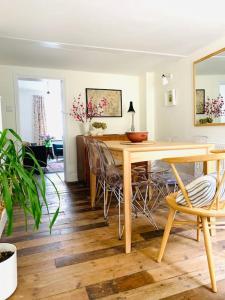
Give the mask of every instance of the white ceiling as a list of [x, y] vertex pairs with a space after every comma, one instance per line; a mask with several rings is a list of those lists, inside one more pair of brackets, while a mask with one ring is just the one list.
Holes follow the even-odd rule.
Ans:
[[198, 49], [225, 35], [225, 20], [224, 16], [225, 6], [225, 0], [192, 0], [186, 1], [174, 0], [62, 0], [0, 0], [0, 64], [12, 64], [45, 67], [61, 68], [94, 71], [137, 74], [144, 71], [151, 71], [157, 64], [185, 56]]

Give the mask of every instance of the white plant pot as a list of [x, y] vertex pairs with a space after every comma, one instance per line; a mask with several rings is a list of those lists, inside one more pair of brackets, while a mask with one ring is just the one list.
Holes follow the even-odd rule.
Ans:
[[81, 132], [83, 135], [88, 136], [90, 134], [90, 130], [91, 124], [90, 122], [84, 122], [86, 123], [82, 123], [80, 124]]
[[0, 238], [1, 238], [5, 225], [7, 221], [7, 216], [6, 209], [4, 209], [1, 214], [0, 217]]
[[7, 243], [0, 243], [0, 252], [7, 251], [11, 251], [15, 253], [9, 258], [3, 262], [0, 263], [0, 300], [4, 300], [11, 296], [15, 290], [17, 286], [17, 253], [16, 248], [14, 245]]

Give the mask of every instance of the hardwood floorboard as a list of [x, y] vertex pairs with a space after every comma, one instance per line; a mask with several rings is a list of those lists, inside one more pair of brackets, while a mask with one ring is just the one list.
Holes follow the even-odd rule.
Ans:
[[105, 281], [94, 285], [90, 285], [86, 287], [87, 293], [89, 297], [90, 300], [92, 300], [102, 298], [109, 295], [118, 293], [137, 288], [154, 282], [154, 280], [151, 275], [147, 272], [146, 271], [142, 271], [133, 274], [113, 279], [114, 280]]
[[44, 245], [32, 247], [25, 248], [23, 249], [19, 249], [17, 252], [18, 257], [25, 256], [26, 256], [37, 253], [41, 253], [53, 250], [60, 249], [62, 245], [61, 246], [61, 242], [56, 242], [52, 243]]
[[124, 252], [124, 248], [123, 245], [121, 245], [119, 246], [112, 247], [110, 248], [97, 250], [84, 253], [61, 257], [55, 259], [55, 264], [57, 268], [59, 268], [74, 264], [76, 264], [88, 261], [99, 259], [105, 257], [112, 256], [118, 254], [120, 254]]
[[89, 300], [89, 298], [88, 296], [85, 288], [80, 288], [82, 289], [77, 289], [72, 291], [58, 294], [49, 297], [41, 298], [44, 300]]
[[[160, 229], [156, 230], [151, 226], [148, 220], [144, 217], [133, 218], [132, 253], [128, 255], [124, 254], [123, 240], [119, 241], [117, 237], [118, 211], [116, 207], [110, 208], [109, 224], [106, 223], [103, 217], [103, 209], [99, 206], [92, 211], [88, 189], [80, 183], [74, 183], [66, 184], [53, 173], [48, 176], [54, 181], [58, 188], [61, 196], [61, 212], [54, 227], [51, 235], [49, 235], [48, 220], [45, 207], [43, 211], [43, 221], [38, 232], [32, 232], [33, 221], [29, 219], [27, 233], [24, 228], [24, 221], [22, 213], [19, 209], [15, 210], [14, 234], [10, 237], [3, 236], [3, 241], [14, 243], [18, 250], [18, 287], [11, 299], [39, 300], [37, 299], [62, 300], [72, 299], [79, 300], [104, 299], [115, 299], [119, 300], [130, 299], [152, 300], [156, 299], [173, 300], [184, 300], [211, 299], [220, 300], [225, 299], [225, 239], [223, 231], [218, 230], [216, 237], [212, 238], [214, 256], [216, 264], [216, 275], [218, 282], [218, 291], [216, 295], [209, 290], [209, 277], [206, 258], [204, 250], [204, 241], [201, 235], [201, 242], [196, 242], [196, 232], [187, 228], [180, 228], [172, 230], [162, 263], [158, 264], [156, 260], [167, 216], [168, 210], [163, 201], [153, 214]], [[57, 207], [58, 200], [53, 188], [47, 183], [47, 192], [50, 212], [53, 213]]]
[[15, 237], [10, 238], [10, 237], [3, 238], [2, 241], [4, 242], [13, 243], [32, 240], [45, 237], [50, 237], [55, 236], [72, 233], [75, 232], [83, 231], [107, 226], [109, 225], [105, 222], [98, 222], [100, 223], [95, 223], [91, 224], [83, 225], [75, 227], [70, 227], [59, 229], [53, 229], [50, 235], [48, 228], [47, 231], [38, 232], [31, 234]]
[[177, 294], [167, 297], [160, 299], [163, 300], [175, 300], [173, 299], [180, 300], [224, 300], [225, 298], [225, 280], [220, 280], [216, 282], [219, 290], [219, 293], [214, 294], [210, 293], [209, 288], [209, 286], [201, 286], [194, 289], [191, 289], [187, 291]]

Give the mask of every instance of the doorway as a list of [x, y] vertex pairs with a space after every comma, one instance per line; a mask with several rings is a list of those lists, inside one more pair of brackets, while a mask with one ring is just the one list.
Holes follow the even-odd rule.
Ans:
[[18, 78], [17, 81], [18, 90], [17, 117], [17, 123], [18, 131], [24, 142], [32, 151], [38, 159], [46, 173], [64, 173], [64, 155], [63, 130], [62, 105], [62, 80], [56, 79], [47, 79], [43, 78], [39, 79], [27, 78]]

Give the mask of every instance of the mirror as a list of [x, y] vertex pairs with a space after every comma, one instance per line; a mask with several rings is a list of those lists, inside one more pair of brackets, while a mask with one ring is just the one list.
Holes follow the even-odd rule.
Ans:
[[194, 118], [195, 126], [208, 126], [225, 125], [225, 48], [194, 62], [193, 66], [194, 85]]

